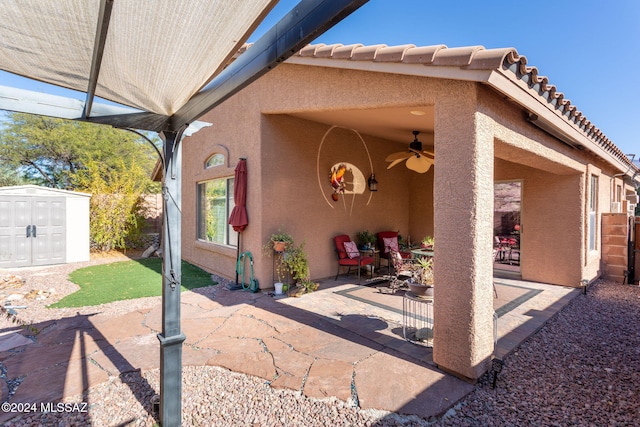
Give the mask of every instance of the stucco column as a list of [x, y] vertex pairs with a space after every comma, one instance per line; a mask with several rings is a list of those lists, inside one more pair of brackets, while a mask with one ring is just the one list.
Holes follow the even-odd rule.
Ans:
[[435, 281], [434, 310], [434, 340], [433, 359], [441, 368], [466, 378], [477, 379], [488, 369], [493, 351], [493, 275], [492, 254], [494, 150], [492, 120], [476, 110], [475, 90], [470, 90], [458, 98], [452, 97], [435, 105], [435, 152], [436, 160], [434, 174], [435, 255], [434, 268]]

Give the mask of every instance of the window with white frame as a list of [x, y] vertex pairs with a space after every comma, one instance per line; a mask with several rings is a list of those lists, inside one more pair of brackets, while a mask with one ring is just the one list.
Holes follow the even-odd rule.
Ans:
[[237, 234], [228, 223], [229, 216], [234, 206], [234, 177], [228, 177], [202, 182], [197, 184], [197, 198], [198, 208], [197, 235], [198, 239], [222, 245], [237, 246]]
[[596, 216], [597, 208], [598, 184], [598, 177], [595, 175], [591, 175], [590, 181], [589, 204], [589, 211], [588, 215], [589, 223], [589, 235], [588, 246], [589, 250], [596, 250], [597, 222], [597, 214]]

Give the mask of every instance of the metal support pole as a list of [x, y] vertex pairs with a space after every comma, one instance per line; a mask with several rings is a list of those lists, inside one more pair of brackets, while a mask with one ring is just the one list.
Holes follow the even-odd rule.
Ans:
[[163, 261], [162, 292], [162, 331], [158, 336], [160, 343], [160, 422], [163, 427], [181, 426], [182, 374], [182, 344], [186, 337], [181, 331], [180, 322], [181, 262], [181, 158], [180, 141], [182, 136], [181, 132], [164, 132], [164, 168], [163, 185], [164, 213], [162, 247]]

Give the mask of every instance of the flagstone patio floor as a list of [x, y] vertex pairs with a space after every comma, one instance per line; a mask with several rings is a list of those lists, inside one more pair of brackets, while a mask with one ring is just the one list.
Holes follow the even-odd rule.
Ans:
[[[183, 347], [183, 365], [213, 365], [266, 379], [273, 386], [298, 390], [310, 397], [324, 398], [330, 396], [353, 401], [363, 408], [373, 408], [428, 418], [442, 414], [473, 389], [474, 385], [442, 371], [432, 362], [432, 348], [408, 342], [403, 335], [403, 290], [393, 294], [383, 293], [385, 284], [355, 285], [352, 277], [324, 280], [316, 292], [297, 298], [275, 296], [267, 292], [232, 291], [222, 286], [183, 294], [181, 303], [182, 329], [187, 337]], [[30, 334], [25, 330], [0, 331], [0, 360], [4, 366], [0, 400], [5, 402], [10, 386], [13, 393], [9, 402], [50, 402], [82, 393], [86, 389], [125, 372], [158, 368], [160, 356], [157, 335], [161, 331], [162, 308], [159, 303], [155, 308], [134, 311], [118, 317], [109, 317], [102, 314], [72, 316], [35, 325], [42, 332], [34, 338], [23, 338]], [[513, 280], [496, 278], [494, 306], [498, 317], [496, 357], [501, 358], [541, 327], [545, 322], [579, 293], [578, 289]], [[18, 414], [0, 413], [0, 424]]]

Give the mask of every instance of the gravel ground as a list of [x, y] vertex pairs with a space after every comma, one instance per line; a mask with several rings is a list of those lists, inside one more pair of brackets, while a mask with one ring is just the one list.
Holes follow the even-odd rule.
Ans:
[[[640, 416], [640, 287], [601, 282], [591, 285], [586, 296], [580, 295], [545, 325], [542, 329], [507, 356], [493, 388], [494, 375], [491, 371], [479, 381], [474, 391], [438, 419], [428, 420], [377, 411], [363, 411], [354, 406], [354, 402], [344, 402], [334, 399], [321, 400], [307, 398], [297, 391], [273, 389], [263, 380], [214, 367], [184, 367], [183, 372], [183, 425], [214, 426], [527, 426], [630, 426], [639, 424]], [[90, 389], [84, 395], [71, 398], [68, 402], [89, 402], [89, 412], [77, 414], [36, 414], [13, 421], [5, 425], [20, 426], [153, 426], [157, 421], [150, 415], [153, 397], [159, 390], [158, 369], [139, 373], [126, 374]], [[101, 305], [101, 310], [117, 314], [158, 302], [154, 298]], [[69, 267], [59, 266], [55, 274], [40, 277], [57, 278], [56, 293], [47, 304], [74, 290], [63, 277]], [[64, 312], [34, 308], [29, 317], [39, 321]]]

